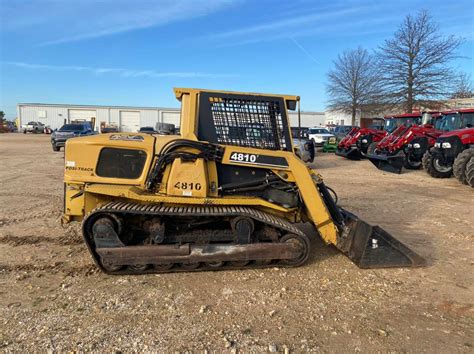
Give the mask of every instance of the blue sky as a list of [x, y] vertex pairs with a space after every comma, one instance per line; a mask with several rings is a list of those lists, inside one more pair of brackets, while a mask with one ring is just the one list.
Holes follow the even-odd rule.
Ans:
[[474, 75], [474, 2], [466, 0], [452, 2], [432, 0], [366, 1], [331, 1], [326, 2], [302, 0], [282, 1], [258, 0], [129, 0], [0, 0], [1, 10], [0, 38], [1, 42], [0, 109], [6, 111], [8, 119], [15, 118], [15, 107], [18, 102], [30, 102], [179, 107], [172, 93], [172, 87], [196, 87], [229, 90], [296, 94], [302, 96], [302, 110], [324, 110], [327, 98], [324, 87], [327, 72], [340, 51], [361, 45], [371, 51], [391, 36], [408, 13], [414, 14], [421, 9], [428, 9], [444, 34], [453, 34], [466, 38], [459, 51], [460, 58], [452, 63], [454, 68]]

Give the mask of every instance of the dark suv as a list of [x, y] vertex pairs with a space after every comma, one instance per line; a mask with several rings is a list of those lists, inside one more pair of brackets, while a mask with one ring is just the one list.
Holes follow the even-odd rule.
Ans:
[[337, 125], [339, 126], [335, 126], [332, 130], [332, 133], [335, 135], [338, 141], [342, 140], [355, 126], [349, 125]]
[[91, 135], [95, 134], [89, 122], [73, 123], [64, 125], [58, 130], [53, 131], [51, 138], [51, 142], [53, 151], [60, 151], [60, 148], [65, 146], [65, 142], [70, 138], [75, 137]]

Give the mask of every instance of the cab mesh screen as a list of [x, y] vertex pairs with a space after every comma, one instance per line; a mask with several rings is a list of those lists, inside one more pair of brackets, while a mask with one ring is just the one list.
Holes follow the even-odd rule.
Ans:
[[134, 179], [139, 178], [143, 170], [147, 155], [144, 151], [140, 150], [123, 149], [113, 148], [103, 148], [100, 153], [99, 159], [96, 170], [96, 174], [101, 177], [115, 178]]
[[287, 118], [283, 116], [285, 107], [281, 107], [283, 100], [275, 100], [267, 99], [263, 100], [250, 98], [220, 97], [209, 96], [209, 101], [212, 120], [214, 124], [217, 142], [221, 144], [275, 150], [286, 150], [289, 144], [286, 138], [284, 120]]

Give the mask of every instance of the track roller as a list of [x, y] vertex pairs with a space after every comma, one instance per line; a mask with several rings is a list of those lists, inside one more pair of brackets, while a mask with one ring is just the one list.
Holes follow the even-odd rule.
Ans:
[[300, 253], [296, 258], [284, 260], [280, 261], [284, 264], [290, 266], [298, 266], [306, 262], [309, 256], [310, 250], [310, 241], [306, 235], [286, 234], [280, 239], [280, 243], [287, 243], [294, 244], [299, 249]]

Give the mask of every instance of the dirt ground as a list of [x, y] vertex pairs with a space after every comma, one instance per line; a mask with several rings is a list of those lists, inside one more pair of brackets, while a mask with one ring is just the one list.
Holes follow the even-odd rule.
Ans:
[[[472, 352], [474, 343], [474, 254], [473, 249], [474, 191], [453, 179], [433, 179], [423, 171], [405, 172], [401, 175], [387, 174], [376, 169], [367, 161], [350, 161], [318, 152], [315, 165], [330, 186], [338, 192], [341, 205], [371, 223], [380, 225], [428, 259], [429, 267], [413, 269], [361, 270], [333, 248], [325, 246], [317, 239], [309, 264], [299, 268], [129, 276], [107, 276], [96, 270], [81, 238], [77, 224], [61, 228], [63, 155], [52, 151], [47, 135], [2, 134], [0, 140], [0, 351], [64, 351], [68, 350], [147, 351], [306, 351], [341, 352], [345, 351]], [[305, 232], [315, 235], [310, 226], [304, 225]]]

